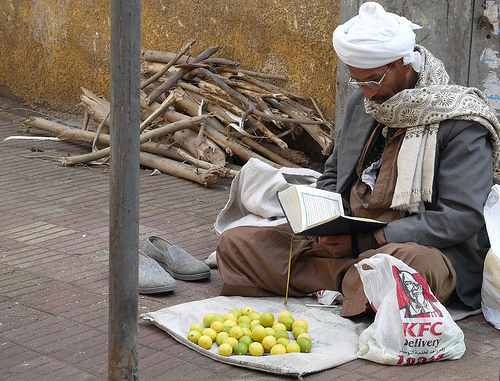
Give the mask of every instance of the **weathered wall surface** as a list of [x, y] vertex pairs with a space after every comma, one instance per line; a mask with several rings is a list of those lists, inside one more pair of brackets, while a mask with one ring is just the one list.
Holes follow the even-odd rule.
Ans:
[[[155, 0], [143, 2], [142, 29], [142, 50], [159, 50], [176, 52], [191, 38], [196, 40], [191, 53], [197, 55], [210, 46], [224, 46], [215, 56], [237, 60], [246, 69], [286, 75], [289, 80], [282, 86], [306, 96], [314, 96], [328, 116], [333, 117], [335, 90], [336, 59], [331, 42], [332, 31], [338, 23], [340, 0], [256, 0], [252, 1], [244, 0]], [[0, 46], [2, 53], [0, 64], [0, 86], [8, 87], [12, 93], [30, 103], [40, 104], [70, 111], [79, 103], [80, 87], [85, 87], [109, 99], [110, 12], [109, 0], [5, 0], [0, 3]]]

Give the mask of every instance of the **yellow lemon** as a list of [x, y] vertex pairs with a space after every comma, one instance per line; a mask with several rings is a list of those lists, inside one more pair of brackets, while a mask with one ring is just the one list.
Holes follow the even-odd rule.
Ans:
[[210, 328], [211, 323], [210, 321], [214, 314], [215, 313], [208, 313], [210, 314], [206, 314], [203, 318], [203, 325], [208, 328], [209, 326]]
[[237, 319], [237, 323], [239, 324], [244, 323], [246, 323], [250, 325], [251, 321], [252, 321], [250, 317], [247, 315], [243, 315], [241, 316]]
[[306, 330], [307, 332], [308, 328], [308, 323], [303, 319], [296, 319], [292, 325], [292, 330], [298, 326], [303, 326]]
[[274, 323], [274, 316], [272, 313], [268, 312], [264, 312], [260, 317], [260, 323], [265, 327], [271, 327]]
[[203, 348], [206, 349], [210, 349], [212, 345], [213, 341], [210, 337], [206, 335], [201, 335], [198, 341], [198, 345]]
[[241, 309], [241, 314], [246, 316], [247, 315], [253, 311], [255, 310], [253, 308], [249, 306], [246, 306]]
[[195, 330], [200, 332], [201, 333], [205, 327], [201, 324], [199, 323], [195, 323], [190, 326], [190, 331], [191, 331]]
[[210, 328], [214, 330], [218, 333], [221, 332], [224, 327], [223, 323], [219, 321], [214, 321], [210, 326]]
[[286, 348], [284, 345], [280, 344], [276, 344], [271, 348], [270, 353], [272, 355], [278, 355], [285, 354], [287, 353]]
[[229, 344], [233, 348], [238, 344], [238, 340], [236, 338], [232, 337], [227, 337], [227, 338], [223, 340], [223, 344], [225, 343]]
[[191, 330], [188, 334], [188, 340], [194, 343], [195, 344], [197, 344], [199, 339], [202, 335], [198, 330]]
[[254, 342], [250, 344], [249, 349], [249, 354], [252, 356], [262, 356], [264, 353], [264, 349], [261, 343], [259, 342]]
[[214, 329], [210, 328], [205, 328], [202, 333], [202, 335], [205, 335], [210, 337], [213, 342], [216, 339], [217, 333]]
[[260, 323], [259, 321], [259, 324], [256, 324], [252, 325], [250, 329], [251, 329], [252, 332], [255, 328], [260, 327], [264, 329], [264, 328]]
[[292, 313], [290, 311], [284, 310], [285, 311], [281, 311], [278, 315], [278, 321], [281, 322], [282, 322], [283, 318], [286, 317], [292, 317]]
[[300, 350], [302, 353], [306, 353], [310, 352], [311, 348], [312, 347], [311, 342], [308, 338], [304, 337], [301, 338], [297, 340], [297, 344], [300, 346]]
[[217, 334], [216, 341], [218, 345], [221, 345], [225, 339], [229, 337], [229, 333], [225, 332], [221, 332]]
[[254, 326], [256, 327], [252, 330], [251, 337], [254, 341], [258, 341], [259, 342], [263, 340], [266, 337], [265, 328], [259, 325], [260, 326]]
[[253, 327], [257, 325], [261, 325], [260, 322], [260, 320], [258, 319], [254, 320], [252, 320], [250, 324], [250, 328], [253, 329]]
[[241, 314], [241, 310], [237, 309], [231, 309], [229, 312], [233, 314], [237, 318], [241, 317], [242, 313]]
[[295, 339], [297, 339], [300, 334], [306, 332], [306, 328], [302, 326], [298, 326], [294, 328], [293, 327], [292, 334]]
[[276, 331], [282, 330], [286, 331], [287, 330], [286, 327], [283, 323], [278, 323], [274, 324], [271, 328], [275, 330]]
[[242, 328], [238, 326], [233, 326], [235, 327], [232, 327], [229, 333], [229, 334], [231, 337], [235, 337], [236, 339], [240, 339], [244, 334], [243, 335], [243, 330]]
[[251, 319], [252, 320], [256, 320], [260, 319], [261, 314], [260, 313], [256, 311], [253, 311], [248, 314], [248, 315]]
[[247, 344], [239, 342], [240, 343], [236, 344], [233, 350], [235, 355], [246, 355], [248, 352], [248, 348]]
[[297, 353], [301, 352], [300, 347], [300, 345], [296, 342], [290, 342], [286, 347], [286, 348], [287, 353]]
[[276, 345], [277, 341], [275, 337], [273, 336], [267, 336], [262, 340], [262, 344], [265, 352], [270, 352], [271, 348]]
[[284, 317], [281, 322], [281, 323], [285, 325], [287, 331], [291, 331], [294, 321], [293, 317]]
[[232, 327], [237, 326], [237, 322], [233, 320], [228, 320], [230, 319], [223, 321], [223, 325], [226, 326]]
[[232, 320], [236, 322], [237, 322], [238, 318], [232, 313], [228, 313], [224, 315], [225, 320]]
[[233, 351], [233, 348], [228, 344], [224, 344], [224, 343], [219, 346], [218, 351], [219, 355], [221, 355], [227, 357], [231, 355]]
[[251, 330], [248, 328], [242, 328], [243, 330], [243, 334], [247, 336], [251, 336]]
[[273, 336], [275, 334], [275, 330], [270, 327], [266, 327], [265, 329], [266, 335], [268, 335], [269, 337], [269, 335]]
[[305, 337], [309, 339], [312, 343], [312, 339], [311, 336], [306, 332], [304, 332], [302, 333], [297, 336], [297, 340], [301, 338], [301, 337]]

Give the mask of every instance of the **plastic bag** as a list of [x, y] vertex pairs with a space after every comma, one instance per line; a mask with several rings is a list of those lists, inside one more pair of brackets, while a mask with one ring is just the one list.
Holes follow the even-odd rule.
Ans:
[[393, 365], [404, 365], [421, 364], [433, 361], [461, 358], [465, 350], [464, 335], [447, 310], [434, 296], [424, 278], [416, 271], [398, 259], [386, 254], [378, 254], [361, 261], [355, 265], [361, 277], [365, 293], [372, 307], [376, 313], [374, 322], [360, 334], [358, 357], [379, 363]]
[[483, 276], [483, 281], [481, 295], [481, 305], [483, 314], [486, 320], [492, 324], [496, 329], [500, 329], [500, 185], [494, 185], [487, 199], [484, 209], [484, 217], [491, 247], [486, 256], [484, 265]]

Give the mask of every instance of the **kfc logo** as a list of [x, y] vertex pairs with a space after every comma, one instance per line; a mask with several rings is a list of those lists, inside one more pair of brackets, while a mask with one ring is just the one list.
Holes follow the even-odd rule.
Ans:
[[396, 282], [399, 307], [403, 317], [408, 318], [441, 317], [443, 316], [441, 312], [436, 305], [438, 303], [436, 299], [432, 294], [426, 281], [419, 273], [411, 273], [405, 270], [400, 270], [395, 266], [393, 266], [393, 272]]

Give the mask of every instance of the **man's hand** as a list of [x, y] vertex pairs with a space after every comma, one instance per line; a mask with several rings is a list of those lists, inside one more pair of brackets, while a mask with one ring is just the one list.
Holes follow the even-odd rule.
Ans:
[[330, 253], [333, 257], [337, 258], [341, 258], [345, 257], [352, 256], [352, 250], [351, 235], [343, 235], [341, 236], [322, 236], [318, 237], [318, 242], [320, 246]]

